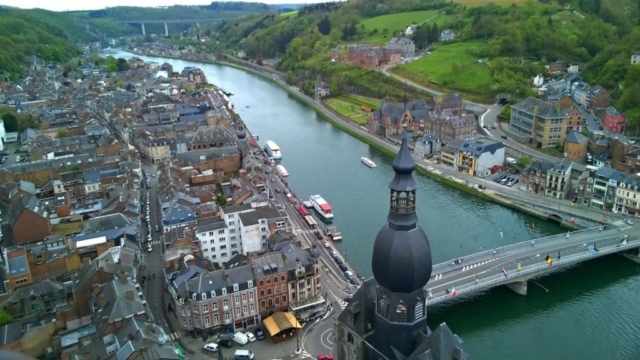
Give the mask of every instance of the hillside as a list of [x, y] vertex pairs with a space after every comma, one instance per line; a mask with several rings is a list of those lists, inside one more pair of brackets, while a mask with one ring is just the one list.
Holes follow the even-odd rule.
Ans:
[[74, 43], [94, 40], [83, 28], [72, 21], [64, 14], [41, 10], [0, 9], [0, 73], [7, 74], [13, 78], [21, 76], [24, 72], [24, 65], [28, 64], [34, 54], [46, 62], [61, 63], [81, 53]]
[[[82, 11], [68, 12], [71, 16], [95, 29], [108, 37], [115, 37], [133, 35], [141, 35], [140, 23], [128, 24], [119, 23], [125, 21], [193, 20], [200, 19], [214, 20], [233, 19], [250, 14], [264, 12], [270, 10], [272, 6], [260, 3], [240, 2], [213, 2], [209, 5], [201, 6], [187, 6], [177, 5], [166, 7], [141, 7], [127, 6], [109, 7], [104, 9], [92, 11]], [[149, 23], [144, 25], [148, 34], [165, 34], [164, 23]], [[182, 32], [189, 29], [194, 23], [168, 23], [170, 33]], [[288, 6], [284, 8], [292, 10], [293, 6]]]

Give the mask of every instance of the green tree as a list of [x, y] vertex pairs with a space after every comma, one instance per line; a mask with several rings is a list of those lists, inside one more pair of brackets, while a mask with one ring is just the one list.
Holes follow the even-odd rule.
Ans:
[[0, 308], [0, 326], [4, 326], [5, 325], [13, 322], [13, 319], [11, 315], [7, 313], [4, 309]]
[[225, 196], [221, 194], [220, 193], [217, 197], [216, 202], [218, 206], [225, 206], [227, 202], [227, 200]]
[[18, 120], [15, 115], [14, 115], [10, 113], [6, 113], [2, 115], [2, 118], [6, 132], [13, 132], [18, 131]]
[[59, 129], [56, 133], [56, 138], [59, 139], [67, 136], [68, 134], [68, 132], [67, 131], [63, 129]]
[[516, 164], [519, 168], [523, 169], [530, 165], [531, 161], [530, 157], [522, 156], [517, 160]]
[[118, 58], [116, 61], [116, 65], [117, 71], [125, 71], [129, 70], [129, 63], [123, 58]]

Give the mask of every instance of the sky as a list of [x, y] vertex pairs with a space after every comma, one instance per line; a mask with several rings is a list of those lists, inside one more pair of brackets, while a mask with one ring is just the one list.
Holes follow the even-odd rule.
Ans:
[[[125, 6], [151, 7], [177, 5], [209, 5], [213, 0], [138, 0], [134, 1], [128, 0], [93, 0], [89, 1], [71, 0], [24, 0], [20, 1], [14, 0], [0, 0], [0, 5], [4, 5], [23, 8], [27, 9], [32, 8], [40, 8], [55, 11], [88, 10], [102, 9], [106, 7]], [[309, 3], [322, 2], [327, 0], [246, 0], [249, 2], [259, 2], [268, 4]]]

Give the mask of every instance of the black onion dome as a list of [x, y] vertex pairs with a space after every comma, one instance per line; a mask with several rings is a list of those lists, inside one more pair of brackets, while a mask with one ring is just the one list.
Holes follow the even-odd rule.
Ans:
[[410, 133], [405, 132], [403, 135], [402, 143], [399, 151], [397, 155], [392, 164], [393, 169], [397, 173], [410, 173], [414, 171], [415, 167], [415, 162], [408, 147], [408, 138], [410, 137]]
[[388, 226], [384, 226], [379, 232], [375, 241], [372, 260], [373, 274], [378, 284], [393, 293], [411, 293], [426, 286], [431, 276], [432, 270], [432, 260], [429, 242], [426, 234], [419, 226], [410, 231], [399, 231]]
[[320, 256], [319, 249], [318, 251], [317, 245], [314, 244], [310, 253], [310, 257], [313, 259], [318, 259]]

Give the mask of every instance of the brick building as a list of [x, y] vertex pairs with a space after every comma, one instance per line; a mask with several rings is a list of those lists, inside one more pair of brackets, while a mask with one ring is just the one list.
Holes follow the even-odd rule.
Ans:
[[253, 268], [255, 278], [258, 288], [258, 298], [260, 305], [260, 313], [263, 319], [278, 311], [287, 311], [288, 307], [288, 274], [284, 258], [282, 253], [270, 253], [262, 256], [254, 256], [248, 255], [247, 259]]

